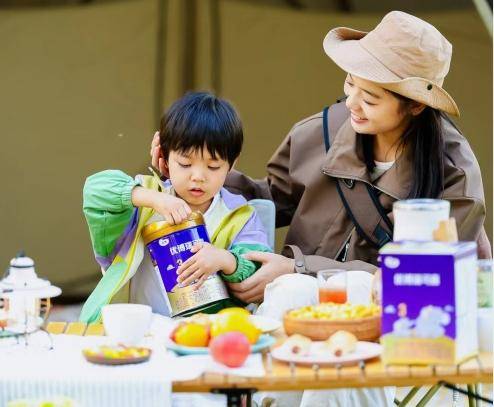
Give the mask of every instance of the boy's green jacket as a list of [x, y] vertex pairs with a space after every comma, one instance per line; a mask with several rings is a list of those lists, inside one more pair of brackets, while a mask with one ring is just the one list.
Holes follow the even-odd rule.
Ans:
[[[87, 323], [99, 321], [102, 307], [111, 302], [129, 302], [129, 282], [138, 270], [147, 249], [141, 236], [142, 229], [149, 221], [155, 212], [150, 208], [134, 208], [131, 199], [132, 190], [136, 185], [155, 190], [165, 190], [170, 186], [169, 182], [163, 182], [156, 176], [138, 176], [135, 180], [121, 171], [107, 170], [92, 175], [86, 181], [83, 193], [83, 210], [88, 224], [95, 256], [104, 273], [100, 281], [85, 303], [80, 316], [80, 320]], [[217, 247], [229, 250], [237, 259], [237, 269], [232, 275], [221, 275], [225, 281], [236, 282], [244, 280], [257, 270], [259, 264], [242, 258], [242, 254], [252, 251], [271, 251], [261, 222], [254, 210], [242, 196], [232, 194], [223, 187], [220, 193], [227, 212], [210, 238], [212, 244]]]

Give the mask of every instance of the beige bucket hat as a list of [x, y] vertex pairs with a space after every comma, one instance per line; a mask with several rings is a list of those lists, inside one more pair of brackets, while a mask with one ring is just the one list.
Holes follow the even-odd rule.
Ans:
[[344, 27], [332, 29], [326, 36], [323, 43], [326, 54], [340, 67], [347, 72], [358, 77], [377, 83], [384, 88], [419, 102], [459, 117], [459, 110], [454, 100], [442, 87], [443, 81], [449, 70], [452, 53], [452, 46], [444, 36], [432, 25], [416, 17], [400, 11], [392, 11], [386, 15], [378, 25], [369, 33]]

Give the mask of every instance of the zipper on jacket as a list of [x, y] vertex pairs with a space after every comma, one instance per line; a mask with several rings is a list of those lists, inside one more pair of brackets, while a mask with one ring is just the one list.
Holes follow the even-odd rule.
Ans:
[[345, 250], [343, 255], [342, 262], [346, 262], [346, 260], [348, 253], [350, 244], [349, 239], [350, 241], [350, 237], [345, 245]]
[[351, 237], [352, 234], [355, 229], [355, 227], [353, 227], [346, 239], [345, 238], [344, 242], [337, 252], [335, 259], [338, 259], [343, 250], [342, 262], [345, 262], [347, 257], [350, 245], [350, 241]]

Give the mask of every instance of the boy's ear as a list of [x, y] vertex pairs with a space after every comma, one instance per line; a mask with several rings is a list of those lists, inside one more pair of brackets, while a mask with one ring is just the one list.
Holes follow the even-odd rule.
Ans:
[[160, 172], [162, 176], [168, 179], [169, 179], [170, 175], [169, 174], [169, 169], [167, 160], [166, 160], [162, 157], [159, 158], [159, 164], [158, 162]]

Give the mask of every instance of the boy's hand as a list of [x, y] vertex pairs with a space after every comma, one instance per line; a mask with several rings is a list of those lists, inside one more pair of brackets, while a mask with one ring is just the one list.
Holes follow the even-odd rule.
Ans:
[[199, 289], [208, 277], [218, 271], [221, 270], [227, 274], [233, 273], [237, 266], [235, 257], [231, 253], [226, 250], [217, 248], [209, 243], [202, 242], [193, 246], [191, 252], [195, 254], [182, 264], [177, 271], [178, 276], [177, 281], [186, 286], [197, 280], [194, 286], [195, 290]]
[[164, 217], [166, 221], [172, 224], [178, 224], [186, 220], [191, 212], [189, 205], [183, 200], [179, 198], [165, 193], [157, 192], [153, 198], [153, 203], [152, 207], [156, 212], [160, 214]]

